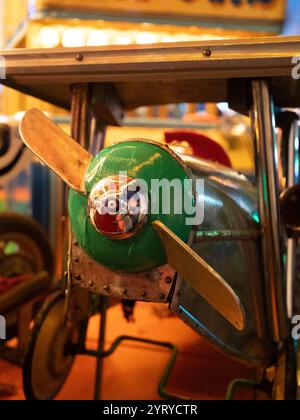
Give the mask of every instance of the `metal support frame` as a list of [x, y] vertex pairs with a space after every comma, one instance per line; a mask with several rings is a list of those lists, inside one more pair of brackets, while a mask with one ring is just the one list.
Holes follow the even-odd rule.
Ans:
[[[103, 363], [104, 359], [112, 354], [123, 341], [133, 341], [168, 348], [171, 350], [171, 355], [160, 382], [158, 391], [161, 397], [168, 399], [188, 400], [188, 398], [171, 394], [165, 390], [171, 371], [175, 363], [177, 354], [177, 348], [171, 343], [157, 341], [126, 336], [119, 336], [112, 345], [110, 349], [106, 351], [104, 350], [105, 342], [106, 320], [108, 305], [108, 296], [100, 296], [100, 323], [98, 343], [98, 348], [96, 351], [86, 349], [85, 344], [88, 323], [89, 311], [87, 307], [89, 300], [89, 292], [86, 290], [74, 285], [72, 265], [73, 259], [73, 254], [78, 245], [75, 246], [70, 228], [68, 234], [68, 244], [65, 244], [65, 249], [68, 249], [65, 265], [67, 269], [66, 312], [66, 320], [72, 323], [81, 322], [81, 328], [76, 354], [82, 354], [96, 357], [97, 361], [94, 392], [94, 399], [98, 401], [101, 397], [103, 374]], [[115, 92], [104, 86], [104, 95], [99, 95], [103, 90], [92, 87], [87, 84], [73, 86], [72, 96], [72, 107], [71, 134], [74, 139], [85, 148], [95, 153], [97, 146], [103, 147], [105, 128], [107, 120], [117, 117], [117, 122], [121, 116], [120, 105], [116, 96]], [[98, 114], [106, 108], [106, 120], [101, 122], [101, 115]], [[63, 209], [65, 216], [67, 213], [67, 205]]]
[[258, 190], [259, 207], [260, 221], [263, 228], [262, 248], [265, 284], [265, 295], [269, 321], [269, 323], [272, 327], [271, 335], [276, 343], [287, 338], [288, 332], [288, 328], [285, 293], [283, 275], [282, 247], [280, 226], [279, 203], [279, 191], [277, 165], [278, 159], [278, 155], [275, 128], [275, 116], [274, 105], [267, 82], [263, 80], [252, 81], [253, 108], [252, 111], [252, 122], [256, 159], [256, 178]]
[[11, 347], [4, 342], [4, 344], [0, 346], [0, 357], [5, 360], [17, 366], [22, 367], [23, 362], [28, 342], [29, 337], [28, 332], [30, 330], [30, 326], [32, 319], [34, 302], [35, 304], [38, 300], [36, 298], [20, 307], [17, 311], [17, 347]]
[[226, 400], [229, 401], [235, 400], [234, 399], [235, 394], [238, 389], [247, 389], [252, 390], [253, 394], [253, 400], [257, 400], [257, 395], [261, 394], [264, 395], [265, 399], [271, 399], [272, 395], [272, 383], [264, 379], [260, 382], [250, 380], [242, 379], [236, 379], [229, 384], [226, 395]]
[[27, 346], [28, 345], [30, 325], [32, 321], [33, 311], [34, 307], [38, 301], [44, 299], [51, 281], [48, 273], [44, 271], [36, 274], [29, 280], [18, 285], [7, 292], [0, 300], [0, 313], [8, 314], [15, 310], [17, 313], [17, 347], [10, 347], [5, 340], [1, 346], [0, 344], [0, 357], [5, 360], [18, 366], [22, 366]]
[[[124, 341], [128, 341], [156, 346], [169, 349], [171, 353], [170, 357], [162, 375], [158, 388], [158, 392], [161, 397], [165, 399], [176, 400], [190, 400], [190, 398], [170, 393], [166, 390], [167, 384], [171, 373], [176, 361], [178, 351], [176, 346], [169, 342], [159, 341], [123, 335], [117, 337], [108, 350], [105, 350], [105, 337], [108, 303], [108, 298], [104, 296], [100, 296], [100, 325], [97, 350], [91, 350], [86, 348], [85, 345], [78, 347], [76, 354], [97, 357], [96, 378], [95, 376], [94, 398], [96, 400], [101, 400], [103, 375], [103, 364], [105, 359], [113, 354]], [[80, 342], [85, 343], [86, 327], [83, 331], [84, 336], [81, 335]]]
[[[63, 272], [67, 274], [66, 302], [65, 307], [65, 319], [70, 323], [75, 323], [80, 322], [88, 317], [89, 300], [89, 294], [86, 290], [76, 288], [71, 267], [72, 267], [73, 236], [68, 218], [67, 203], [67, 188], [64, 189], [64, 201], [65, 205], [63, 209], [65, 220], [66, 220], [64, 232], [64, 253]], [[91, 142], [91, 122], [93, 118], [90, 101], [91, 99], [91, 87], [87, 84], [73, 85], [72, 92], [71, 123], [71, 137], [83, 147], [88, 149]]]

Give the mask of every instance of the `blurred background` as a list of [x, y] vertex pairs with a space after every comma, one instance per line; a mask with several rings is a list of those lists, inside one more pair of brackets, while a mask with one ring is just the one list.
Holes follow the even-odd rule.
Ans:
[[[159, 43], [202, 41], [206, 40], [300, 34], [300, 0], [243, 0], [239, 1], [231, 0], [218, 1], [206, 0], [0, 0], [0, 49], [20, 48], [105, 47], [112, 45], [126, 46]], [[202, 142], [202, 149], [216, 144], [222, 148], [222, 162], [247, 175], [252, 180], [254, 176], [254, 166], [250, 124], [248, 118], [231, 111], [226, 103], [181, 103], [183, 104], [139, 108], [126, 113], [123, 128], [107, 127], [105, 146], [128, 139], [139, 137], [169, 143], [175, 150], [196, 156], [199, 151], [198, 145]], [[19, 214], [32, 216], [46, 230], [52, 249], [57, 249], [56, 245], [60, 227], [58, 221], [62, 206], [62, 184], [22, 146], [18, 131], [18, 125], [24, 111], [36, 107], [46, 112], [69, 133], [69, 112], [12, 90], [0, 86], [0, 212], [13, 211]], [[177, 320], [170, 319], [159, 307], [140, 304], [139, 314], [143, 322], [129, 328], [129, 332], [141, 336], [148, 336], [159, 330], [160, 338], [174, 340], [179, 347], [187, 349], [175, 374], [173, 385], [183, 387], [196, 397], [200, 395], [215, 399], [223, 395], [229, 381], [238, 376], [247, 376], [248, 372], [233, 362], [213, 353], [208, 346], [198, 347], [198, 338]], [[106, 375], [107, 381], [115, 377], [114, 388], [107, 387], [105, 397], [111, 399], [115, 395], [122, 399], [131, 396], [145, 398], [156, 398], [155, 388], [161, 369], [165, 362], [165, 355], [157, 354], [149, 356], [146, 370], [144, 357], [125, 349], [123, 358], [114, 359]], [[69, 381], [65, 396], [77, 399], [88, 397], [91, 391], [91, 365], [84, 362], [76, 364], [73, 384]], [[10, 365], [1, 364], [5, 382], [18, 383], [18, 390], [13, 392], [14, 398], [22, 398], [20, 371]], [[125, 388], [123, 382], [118, 380], [118, 375], [125, 376], [130, 365], [127, 360], [133, 361], [132, 371], [143, 372], [149, 383], [148, 388], [128, 377]], [[109, 327], [109, 341], [114, 337], [115, 330], [122, 331], [128, 328], [120, 313], [113, 309]], [[199, 381], [189, 380], [195, 371], [195, 359], [201, 364], [196, 368], [206, 379], [199, 389]], [[14, 240], [5, 243], [6, 256], [19, 250]], [[223, 374], [221, 380], [212, 374], [217, 358], [222, 366]], [[97, 338], [96, 325], [89, 337], [93, 346]], [[9, 272], [9, 277], [19, 274]], [[57, 251], [56, 258], [62, 257]]]
[[[5, 48], [27, 48], [88, 47], [99, 46], [179, 42], [240, 37], [278, 35], [282, 34], [289, 35], [300, 33], [300, 2], [296, 0], [254, 1], [230, 1], [216, 2], [208, 0], [179, 0], [162, 2], [157, 0], [106, 0], [102, 1], [88, 0], [83, 3], [79, 0], [0, 0], [0, 47]], [[230, 111], [226, 104], [184, 104], [140, 108], [127, 113], [122, 129], [111, 127], [107, 130], [106, 145], [134, 137], [149, 138], [164, 142], [166, 138], [186, 153], [193, 152], [191, 141], [187, 137], [190, 132], [207, 136], [220, 144], [228, 155], [233, 167], [251, 176], [253, 172], [253, 164], [249, 122], [244, 118]], [[32, 172], [32, 165], [26, 166], [29, 157], [23, 156], [23, 159], [7, 177], [0, 177], [0, 209], [12, 209], [34, 215], [46, 228], [51, 230], [51, 221], [48, 212], [50, 205], [47, 199], [51, 181], [47, 171], [38, 166]], [[0, 122], [10, 125], [10, 134], [15, 138], [14, 147], [10, 157], [0, 160], [0, 168], [10, 163], [18, 151], [17, 142], [17, 125], [22, 112], [35, 106], [49, 113], [68, 131], [69, 115], [63, 110], [9, 89], [0, 87]], [[37, 196], [43, 195], [45, 204], [42, 209], [39, 202], [35, 202], [34, 191]], [[189, 133], [182, 138], [182, 131]], [[31, 179], [37, 171], [36, 180]], [[25, 169], [20, 176], [20, 169]]]

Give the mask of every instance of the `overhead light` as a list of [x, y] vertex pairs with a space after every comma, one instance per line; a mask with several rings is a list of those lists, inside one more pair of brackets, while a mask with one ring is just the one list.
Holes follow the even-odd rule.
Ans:
[[83, 31], [79, 29], [66, 29], [63, 34], [62, 41], [62, 45], [65, 47], [81, 47], [85, 46], [85, 35]]
[[165, 43], [169, 43], [174, 42], [174, 36], [168, 35], [164, 35], [163, 37], [162, 35], [161, 42]]
[[109, 45], [110, 43], [110, 33], [106, 30], [93, 30], [88, 33], [87, 41], [86, 45], [89, 46], [102, 46]]
[[139, 44], [152, 44], [158, 42], [158, 38], [156, 35], [156, 34], [149, 32], [142, 32], [137, 36], [136, 41]]
[[58, 30], [49, 27], [45, 27], [40, 30], [38, 38], [38, 41], [40, 45], [40, 47], [45, 48], [54, 48], [60, 45], [60, 35], [58, 31]]
[[116, 45], [128, 45], [134, 43], [134, 39], [128, 35], [124, 34], [125, 35], [119, 35], [115, 37], [112, 43]]

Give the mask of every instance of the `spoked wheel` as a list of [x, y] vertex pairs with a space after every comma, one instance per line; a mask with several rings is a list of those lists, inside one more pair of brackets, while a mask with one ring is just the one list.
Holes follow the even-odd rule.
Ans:
[[37, 317], [31, 335], [27, 352], [25, 356], [23, 371], [23, 383], [25, 395], [28, 400], [51, 400], [55, 398], [63, 386], [71, 370], [75, 356], [74, 348], [78, 340], [80, 325], [72, 328], [64, 323], [64, 294], [61, 292], [57, 292], [46, 302]]
[[[11, 213], [2, 213], [0, 216], [0, 293], [5, 293], [5, 291], [17, 284], [30, 278], [33, 274], [43, 271], [49, 272], [50, 276], [53, 274], [54, 264], [54, 260], [49, 242], [45, 233], [38, 223], [31, 218], [22, 215]], [[7, 334], [8, 338], [12, 338], [16, 332], [16, 315], [12, 313], [7, 315]]]

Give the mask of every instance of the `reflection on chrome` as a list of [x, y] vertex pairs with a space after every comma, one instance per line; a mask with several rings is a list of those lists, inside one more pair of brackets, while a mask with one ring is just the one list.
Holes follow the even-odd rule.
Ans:
[[88, 214], [91, 222], [96, 230], [111, 239], [123, 239], [131, 237], [141, 230], [147, 220], [148, 206], [148, 199], [146, 194], [142, 192], [138, 183], [134, 180], [126, 176], [110, 176], [99, 181], [91, 191], [88, 202]]

